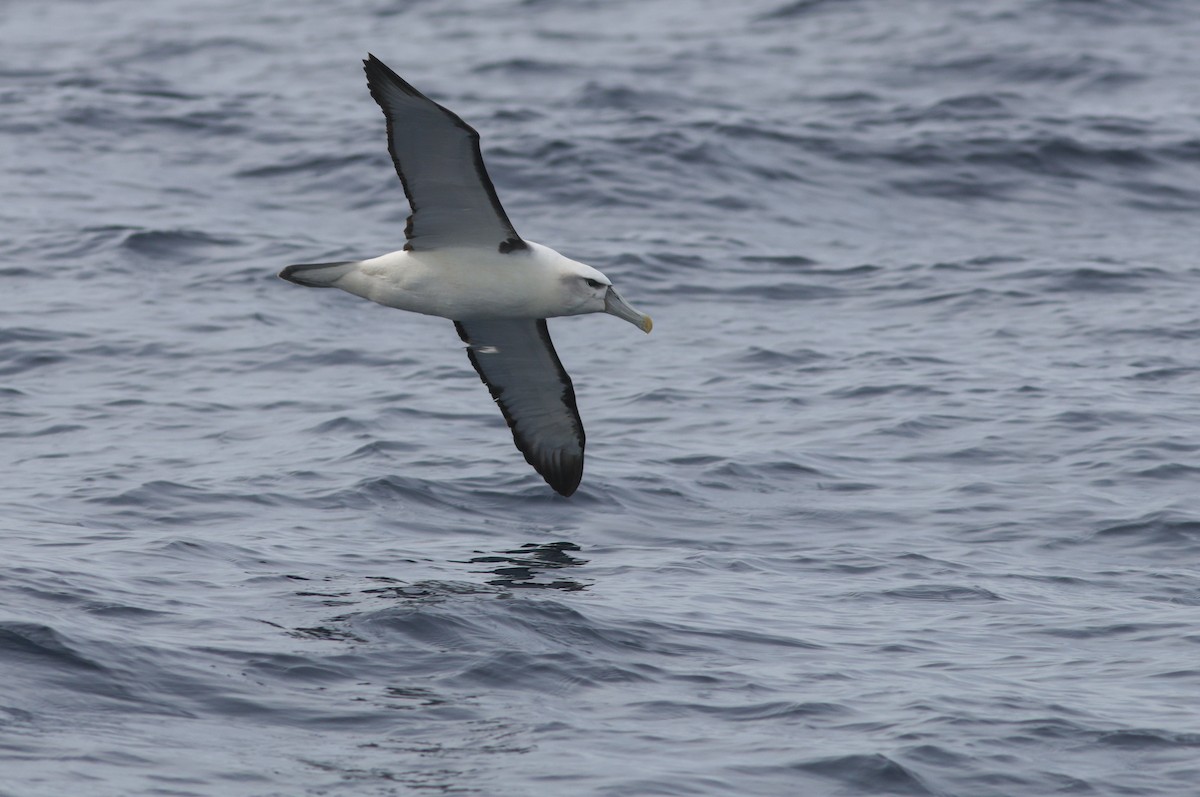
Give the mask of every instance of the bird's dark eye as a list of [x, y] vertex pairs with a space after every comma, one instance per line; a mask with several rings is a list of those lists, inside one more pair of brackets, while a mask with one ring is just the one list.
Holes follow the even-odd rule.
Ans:
[[588, 278], [585, 278], [585, 281], [588, 286], [594, 288], [599, 288], [604, 286], [600, 281]]

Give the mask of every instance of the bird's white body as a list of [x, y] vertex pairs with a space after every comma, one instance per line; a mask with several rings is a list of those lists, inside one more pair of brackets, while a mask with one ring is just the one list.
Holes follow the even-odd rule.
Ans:
[[[503, 254], [496, 250], [468, 246], [422, 251], [400, 250], [348, 265], [329, 285], [389, 307], [456, 320], [492, 318], [544, 318], [604, 311], [604, 293], [611, 283], [599, 270], [564, 256], [550, 248], [527, 240], [526, 251]], [[588, 289], [587, 279], [600, 283], [604, 287]]]

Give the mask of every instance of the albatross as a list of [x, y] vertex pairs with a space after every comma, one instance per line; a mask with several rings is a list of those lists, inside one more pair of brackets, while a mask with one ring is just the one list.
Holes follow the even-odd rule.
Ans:
[[580, 485], [584, 463], [585, 435], [570, 378], [554, 350], [545, 319], [603, 311], [651, 332], [652, 319], [626, 303], [603, 272], [518, 235], [498, 198], [481, 156], [479, 133], [454, 113], [425, 96], [370, 54], [364, 62], [369, 91], [386, 116], [389, 151], [411, 209], [405, 229], [406, 242], [401, 250], [359, 261], [290, 265], [278, 276], [307, 287], [337, 288], [386, 306], [453, 320], [472, 364], [499, 407], [524, 458], [558, 494], [570, 497]]

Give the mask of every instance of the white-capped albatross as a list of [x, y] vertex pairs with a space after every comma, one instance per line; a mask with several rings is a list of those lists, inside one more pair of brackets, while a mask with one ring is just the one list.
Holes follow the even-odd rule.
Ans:
[[518, 235], [498, 199], [483, 162], [477, 132], [454, 113], [427, 98], [372, 55], [364, 62], [370, 92], [386, 116], [389, 150], [412, 211], [406, 223], [404, 249], [367, 260], [287, 266], [278, 276], [302, 286], [338, 288], [387, 306], [452, 319], [473, 365], [498, 405], [523, 456], [556, 492], [568, 497], [576, 491], [583, 473], [585, 435], [571, 382], [551, 343], [546, 318], [606, 311], [648, 332], [653, 328], [650, 317], [629, 307], [602, 272]]

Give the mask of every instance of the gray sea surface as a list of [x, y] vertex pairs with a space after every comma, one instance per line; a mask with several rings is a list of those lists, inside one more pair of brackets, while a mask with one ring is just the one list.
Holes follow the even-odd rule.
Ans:
[[[746, 0], [163, 1], [0, 2], [0, 451], [0, 796], [11, 797], [474, 795], [869, 796], [1196, 795], [1200, 789], [1200, 15], [1187, 0]], [[588, 464], [579, 493], [563, 500], [526, 465], [450, 323], [279, 281], [286, 264], [369, 257], [400, 248], [407, 208], [359, 62], [370, 52], [479, 129], [490, 174], [518, 232], [604, 270], [657, 325], [650, 337], [607, 315], [549, 322], [588, 431]]]

